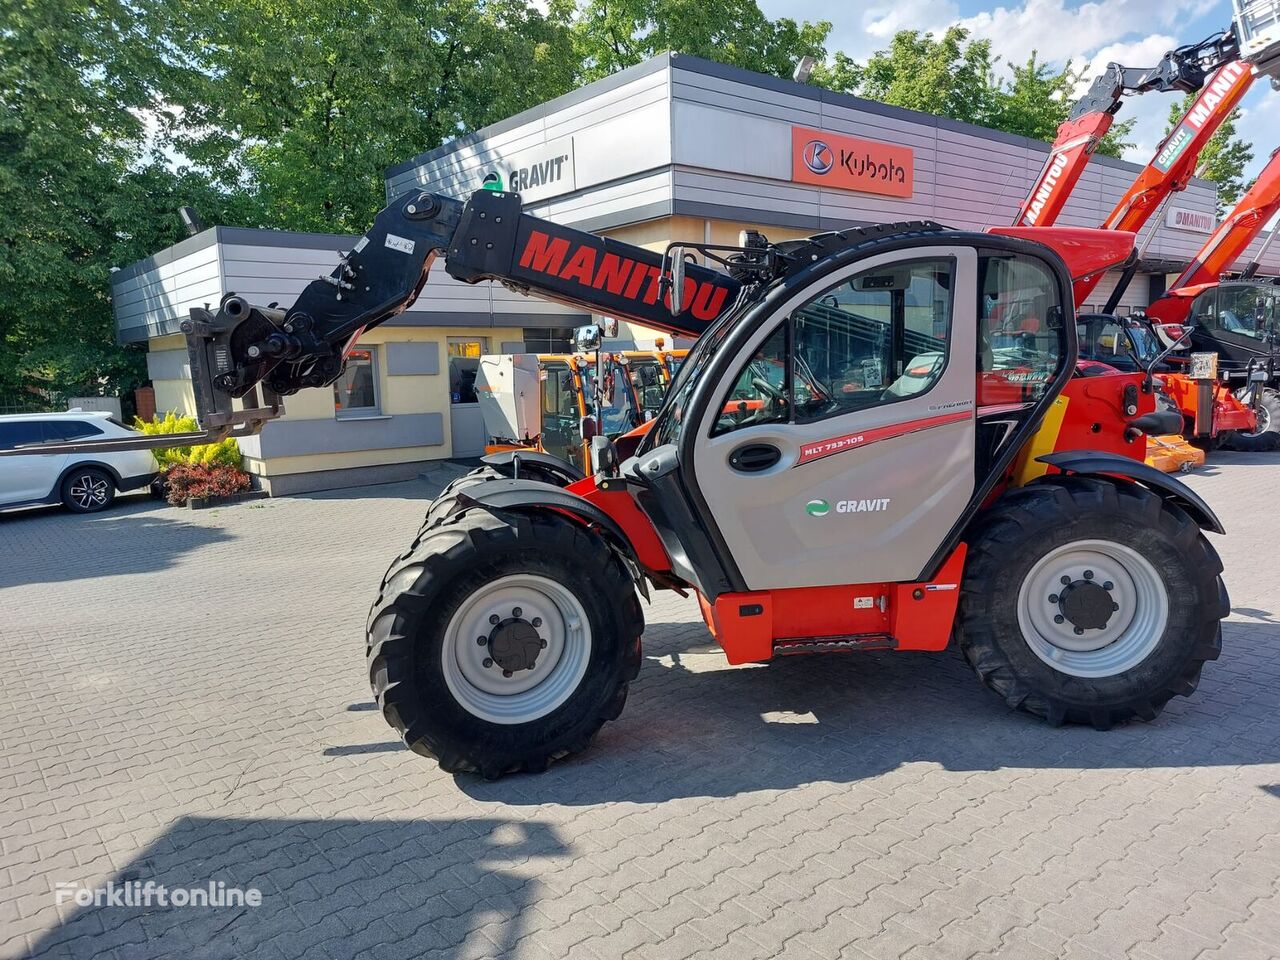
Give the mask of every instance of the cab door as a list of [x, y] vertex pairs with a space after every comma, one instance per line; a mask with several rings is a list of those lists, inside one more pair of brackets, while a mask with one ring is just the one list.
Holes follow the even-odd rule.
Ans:
[[967, 506], [975, 488], [975, 395], [977, 375], [978, 252], [972, 247], [941, 245], [872, 256], [827, 276], [795, 294], [737, 350], [729, 369], [737, 370], [716, 400], [700, 411], [692, 453], [693, 479], [749, 590], [915, 580]]

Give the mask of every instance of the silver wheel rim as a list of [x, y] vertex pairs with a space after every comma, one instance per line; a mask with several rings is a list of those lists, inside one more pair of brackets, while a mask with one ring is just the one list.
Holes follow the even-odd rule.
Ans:
[[[551, 713], [569, 699], [585, 675], [591, 654], [592, 638], [586, 614], [580, 602], [566, 587], [546, 577], [519, 574], [503, 577], [481, 587], [464, 600], [450, 620], [445, 633], [442, 660], [444, 679], [455, 700], [472, 715], [493, 723], [512, 725], [531, 722]], [[533, 630], [543, 643], [531, 668], [511, 671], [508, 677], [494, 655], [493, 639], [497, 631], [512, 624], [522, 624], [521, 631]]]
[[70, 497], [75, 504], [83, 509], [91, 509], [105, 504], [107, 500], [109, 487], [105, 479], [94, 475], [86, 474], [73, 481], [69, 488]]
[[[1102, 540], [1082, 540], [1056, 548], [1038, 561], [1024, 580], [1018, 596], [1018, 623], [1027, 645], [1038, 658], [1061, 673], [1084, 678], [1100, 678], [1119, 675], [1141, 664], [1159, 644], [1167, 625], [1168, 597], [1164, 582], [1150, 561], [1124, 544]], [[1104, 627], [1080, 628], [1064, 616], [1063, 591], [1090, 583], [1104, 587], [1114, 606]]]
[[[1255, 431], [1238, 431], [1240, 436], [1251, 438], [1260, 437], [1271, 429], [1271, 411], [1265, 403], [1259, 403], [1255, 411], [1257, 422], [1257, 427]], [[1251, 405], [1252, 399], [1249, 395], [1249, 387], [1236, 393], [1236, 398], [1246, 405]]]

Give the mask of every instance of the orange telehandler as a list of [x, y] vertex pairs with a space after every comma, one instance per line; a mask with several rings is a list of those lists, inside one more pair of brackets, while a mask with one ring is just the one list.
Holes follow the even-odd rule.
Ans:
[[[1258, 74], [1253, 64], [1242, 59], [1236, 27], [1196, 44], [1168, 52], [1156, 69], [1136, 70], [1112, 63], [1074, 108], [1060, 131], [1044, 168], [1014, 222], [1048, 226], [1056, 220], [1126, 94], [1178, 90], [1199, 94], [1101, 225], [1105, 229], [1139, 232], [1171, 196], [1187, 187], [1205, 145], [1240, 102]], [[1222, 384], [1192, 379], [1177, 370], [1178, 358], [1161, 357], [1163, 368], [1157, 380], [1164, 392], [1162, 402], [1176, 406], [1184, 418], [1178, 433], [1148, 439], [1146, 462], [1168, 472], [1204, 463], [1203, 447], [1223, 443], [1242, 446], [1257, 444], [1259, 416], [1266, 416], [1260, 401], [1246, 402]], [[1091, 330], [1108, 332], [1082, 337], [1082, 358], [1132, 369], [1152, 360], [1161, 351], [1133, 328], [1134, 322], [1103, 323], [1106, 315], [1113, 313], [1139, 262], [1133, 258], [1100, 314], [1091, 315]], [[1075, 282], [1075, 302], [1084, 303], [1103, 276], [1101, 272]]]
[[1189, 399], [1203, 418], [1207, 403], [1215, 418], [1233, 404], [1247, 407], [1257, 421], [1244, 427], [1225, 426], [1224, 442], [1235, 449], [1256, 451], [1280, 448], [1280, 393], [1277, 389], [1280, 363], [1275, 350], [1280, 331], [1280, 290], [1273, 281], [1253, 279], [1259, 262], [1252, 263], [1241, 279], [1226, 281], [1220, 279], [1280, 210], [1280, 151], [1275, 152], [1247, 192], [1204, 244], [1192, 262], [1164, 295], [1147, 307], [1146, 316], [1168, 340], [1188, 336], [1195, 351], [1218, 356], [1215, 378], [1196, 389]]
[[[366, 636], [369, 678], [383, 715], [413, 749], [452, 771], [536, 770], [585, 748], [602, 723], [618, 716], [641, 663], [642, 597], [659, 588], [696, 594], [708, 628], [733, 664], [826, 651], [940, 650], [954, 639], [980, 678], [1010, 705], [1054, 722], [1086, 722], [1102, 729], [1133, 717], [1153, 719], [1172, 697], [1193, 692], [1205, 662], [1218, 658], [1227, 600], [1218, 557], [1203, 533], [1223, 527], [1196, 492], [1141, 462], [1144, 434], [1162, 429], [1147, 374], [1110, 371], [1078, 378], [1072, 281], [1124, 262], [1134, 250], [1130, 233], [1057, 228], [955, 231], [927, 222], [847, 229], [778, 244], [753, 234], [735, 248], [692, 243], [660, 254], [526, 215], [516, 194], [481, 190], [464, 202], [418, 190], [394, 200], [332, 274], [311, 283], [287, 309], [262, 308], [229, 295], [215, 312], [196, 308], [184, 325], [203, 434], [59, 445], [59, 449], [180, 443], [254, 431], [280, 412], [285, 395], [334, 381], [358, 335], [413, 303], [436, 256], [447, 251], [446, 271], [465, 282], [494, 280], [586, 310], [697, 338], [655, 419], [616, 441], [592, 437], [594, 474], [577, 481], [532, 479], [521, 470], [523, 452], [502, 453], [446, 490], [379, 584]], [[1017, 329], [992, 333], [991, 315], [1017, 312]], [[685, 262], [691, 250], [720, 269]]]
[[476, 389], [488, 439], [486, 454], [515, 450], [543, 451], [572, 464], [583, 475], [594, 472], [589, 439], [599, 433], [614, 439], [652, 419], [660, 408], [675, 370], [687, 350], [666, 350], [661, 343], [652, 350], [601, 350], [595, 324], [576, 331], [581, 349], [594, 351], [569, 354], [524, 354], [483, 356], [479, 362]]

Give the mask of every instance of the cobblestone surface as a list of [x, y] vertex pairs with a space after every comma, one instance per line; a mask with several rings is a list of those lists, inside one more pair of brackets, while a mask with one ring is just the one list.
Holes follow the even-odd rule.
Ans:
[[[1274, 958], [1280, 955], [1280, 576], [1276, 569], [1278, 464], [1263, 456], [1223, 455], [1190, 481], [1222, 514], [1230, 535], [1219, 539], [1234, 605], [1222, 660], [1210, 665], [1194, 698], [1175, 700], [1157, 722], [1113, 729], [1049, 728], [1008, 710], [978, 683], [957, 654], [837, 656], [731, 669], [710, 646], [692, 603], [667, 597], [649, 607], [644, 667], [622, 719], [607, 726], [588, 755], [543, 774], [488, 782], [448, 776], [402, 748], [370, 704], [363, 663], [363, 618], [381, 570], [417, 527], [431, 488], [410, 483], [187, 513], [135, 499], [92, 519], [52, 510], [0, 518], [0, 883], [0, 956], [224, 958], [773, 958]], [[260, 908], [194, 909], [57, 905], [55, 884], [137, 880], [183, 888], [217, 882], [262, 890]]]

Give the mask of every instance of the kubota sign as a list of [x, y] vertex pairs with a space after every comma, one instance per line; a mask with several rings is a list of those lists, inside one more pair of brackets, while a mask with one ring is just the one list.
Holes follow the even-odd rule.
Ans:
[[852, 191], [899, 197], [909, 197], [913, 194], [914, 153], [912, 148], [828, 133], [801, 127], [792, 127], [792, 181]]

